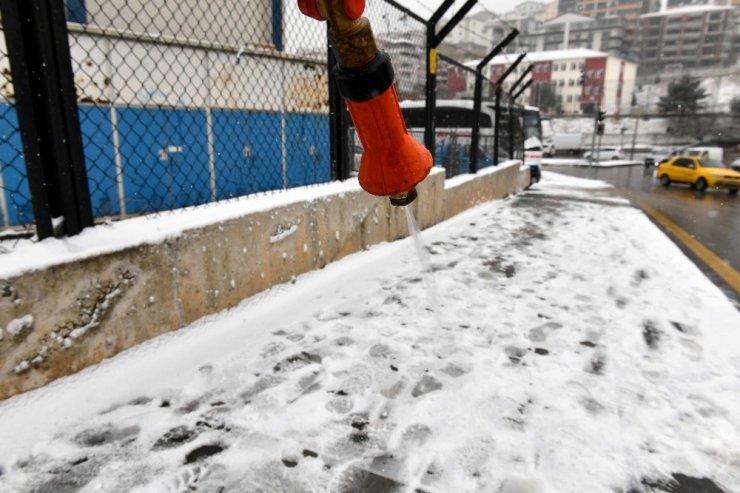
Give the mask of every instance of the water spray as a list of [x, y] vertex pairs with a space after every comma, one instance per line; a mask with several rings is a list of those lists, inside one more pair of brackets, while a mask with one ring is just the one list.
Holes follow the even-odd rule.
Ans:
[[431, 153], [408, 133], [398, 102], [397, 94], [393, 85], [394, 72], [389, 55], [378, 50], [368, 18], [362, 16], [365, 9], [365, 0], [298, 0], [298, 5], [302, 13], [315, 19], [328, 22], [330, 40], [339, 63], [332, 69], [338, 88], [344, 98], [362, 144], [363, 152], [358, 178], [362, 188], [369, 193], [378, 196], [388, 196], [393, 206], [406, 206], [417, 198], [416, 186], [427, 177], [432, 167]]

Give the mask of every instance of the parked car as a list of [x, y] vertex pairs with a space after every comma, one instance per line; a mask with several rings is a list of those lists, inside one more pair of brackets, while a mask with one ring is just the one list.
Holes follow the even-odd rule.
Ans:
[[697, 190], [702, 191], [710, 187], [728, 189], [730, 194], [736, 194], [740, 188], [740, 172], [728, 168], [724, 168], [718, 163], [708, 159], [689, 156], [679, 156], [659, 165], [656, 176], [664, 187], [668, 187], [673, 182], [688, 184]]
[[[624, 159], [624, 154], [621, 148], [617, 147], [602, 147], [594, 150], [594, 154], [597, 160], [601, 161], [604, 160], [617, 160]], [[583, 154], [584, 159], [591, 159], [591, 151], [588, 151]]]
[[644, 160], [645, 167], [657, 166], [672, 159], [673, 157], [685, 154], [685, 151], [691, 147], [691, 143], [687, 145], [683, 145], [672, 147], [654, 149], [652, 153], [647, 155]]

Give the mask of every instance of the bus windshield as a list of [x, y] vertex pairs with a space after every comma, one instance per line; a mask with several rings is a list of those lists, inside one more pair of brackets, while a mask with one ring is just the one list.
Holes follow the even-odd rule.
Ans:
[[[472, 128], [473, 112], [472, 108], [457, 107], [451, 106], [437, 106], [435, 113], [435, 124], [437, 128]], [[424, 107], [410, 108], [401, 106], [402, 111], [406, 124], [408, 128], [425, 128], [426, 111]], [[492, 120], [490, 116], [482, 112], [479, 119], [481, 128], [488, 128], [492, 127]]]
[[541, 141], [543, 141], [541, 120], [539, 111], [535, 109], [525, 109], [523, 112], [523, 130], [525, 141], [530, 138], [534, 137]]

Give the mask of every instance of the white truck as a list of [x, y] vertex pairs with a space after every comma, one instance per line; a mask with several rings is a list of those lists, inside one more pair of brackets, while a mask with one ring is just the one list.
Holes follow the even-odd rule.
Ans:
[[554, 133], [551, 137], [548, 152], [550, 155], [563, 154], [576, 155], [580, 153], [583, 147], [583, 137], [581, 133]]
[[723, 149], [720, 147], [698, 146], [694, 146], [686, 150], [686, 155], [702, 158], [706, 158], [716, 162], [721, 165], [723, 164], [724, 156]]

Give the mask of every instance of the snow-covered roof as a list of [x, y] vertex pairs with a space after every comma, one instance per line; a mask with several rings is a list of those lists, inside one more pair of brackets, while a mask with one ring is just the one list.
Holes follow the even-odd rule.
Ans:
[[734, 6], [710, 5], [692, 5], [670, 9], [664, 11], [645, 14], [640, 17], [642, 18], [646, 18], [670, 16], [679, 15], [694, 14], [706, 12], [733, 10]]
[[[606, 53], [588, 49], [579, 48], [574, 49], [551, 51], [529, 52], [524, 61], [531, 62], [566, 60], [574, 60], [588, 58], [596, 58], [612, 56]], [[505, 54], [494, 57], [488, 65], [493, 65], [509, 63], [513, 62], [520, 54]], [[473, 60], [465, 63], [465, 66], [476, 67], [480, 60]]]
[[[436, 103], [437, 108], [444, 107], [453, 107], [471, 109], [474, 107], [474, 101], [467, 99], [446, 99], [442, 100], [437, 100]], [[426, 107], [426, 100], [404, 100], [399, 103], [399, 105], [402, 109]]]
[[595, 23], [597, 21], [593, 18], [577, 14], [567, 13], [554, 18], [544, 23], [544, 25], [550, 25], [581, 22]]

